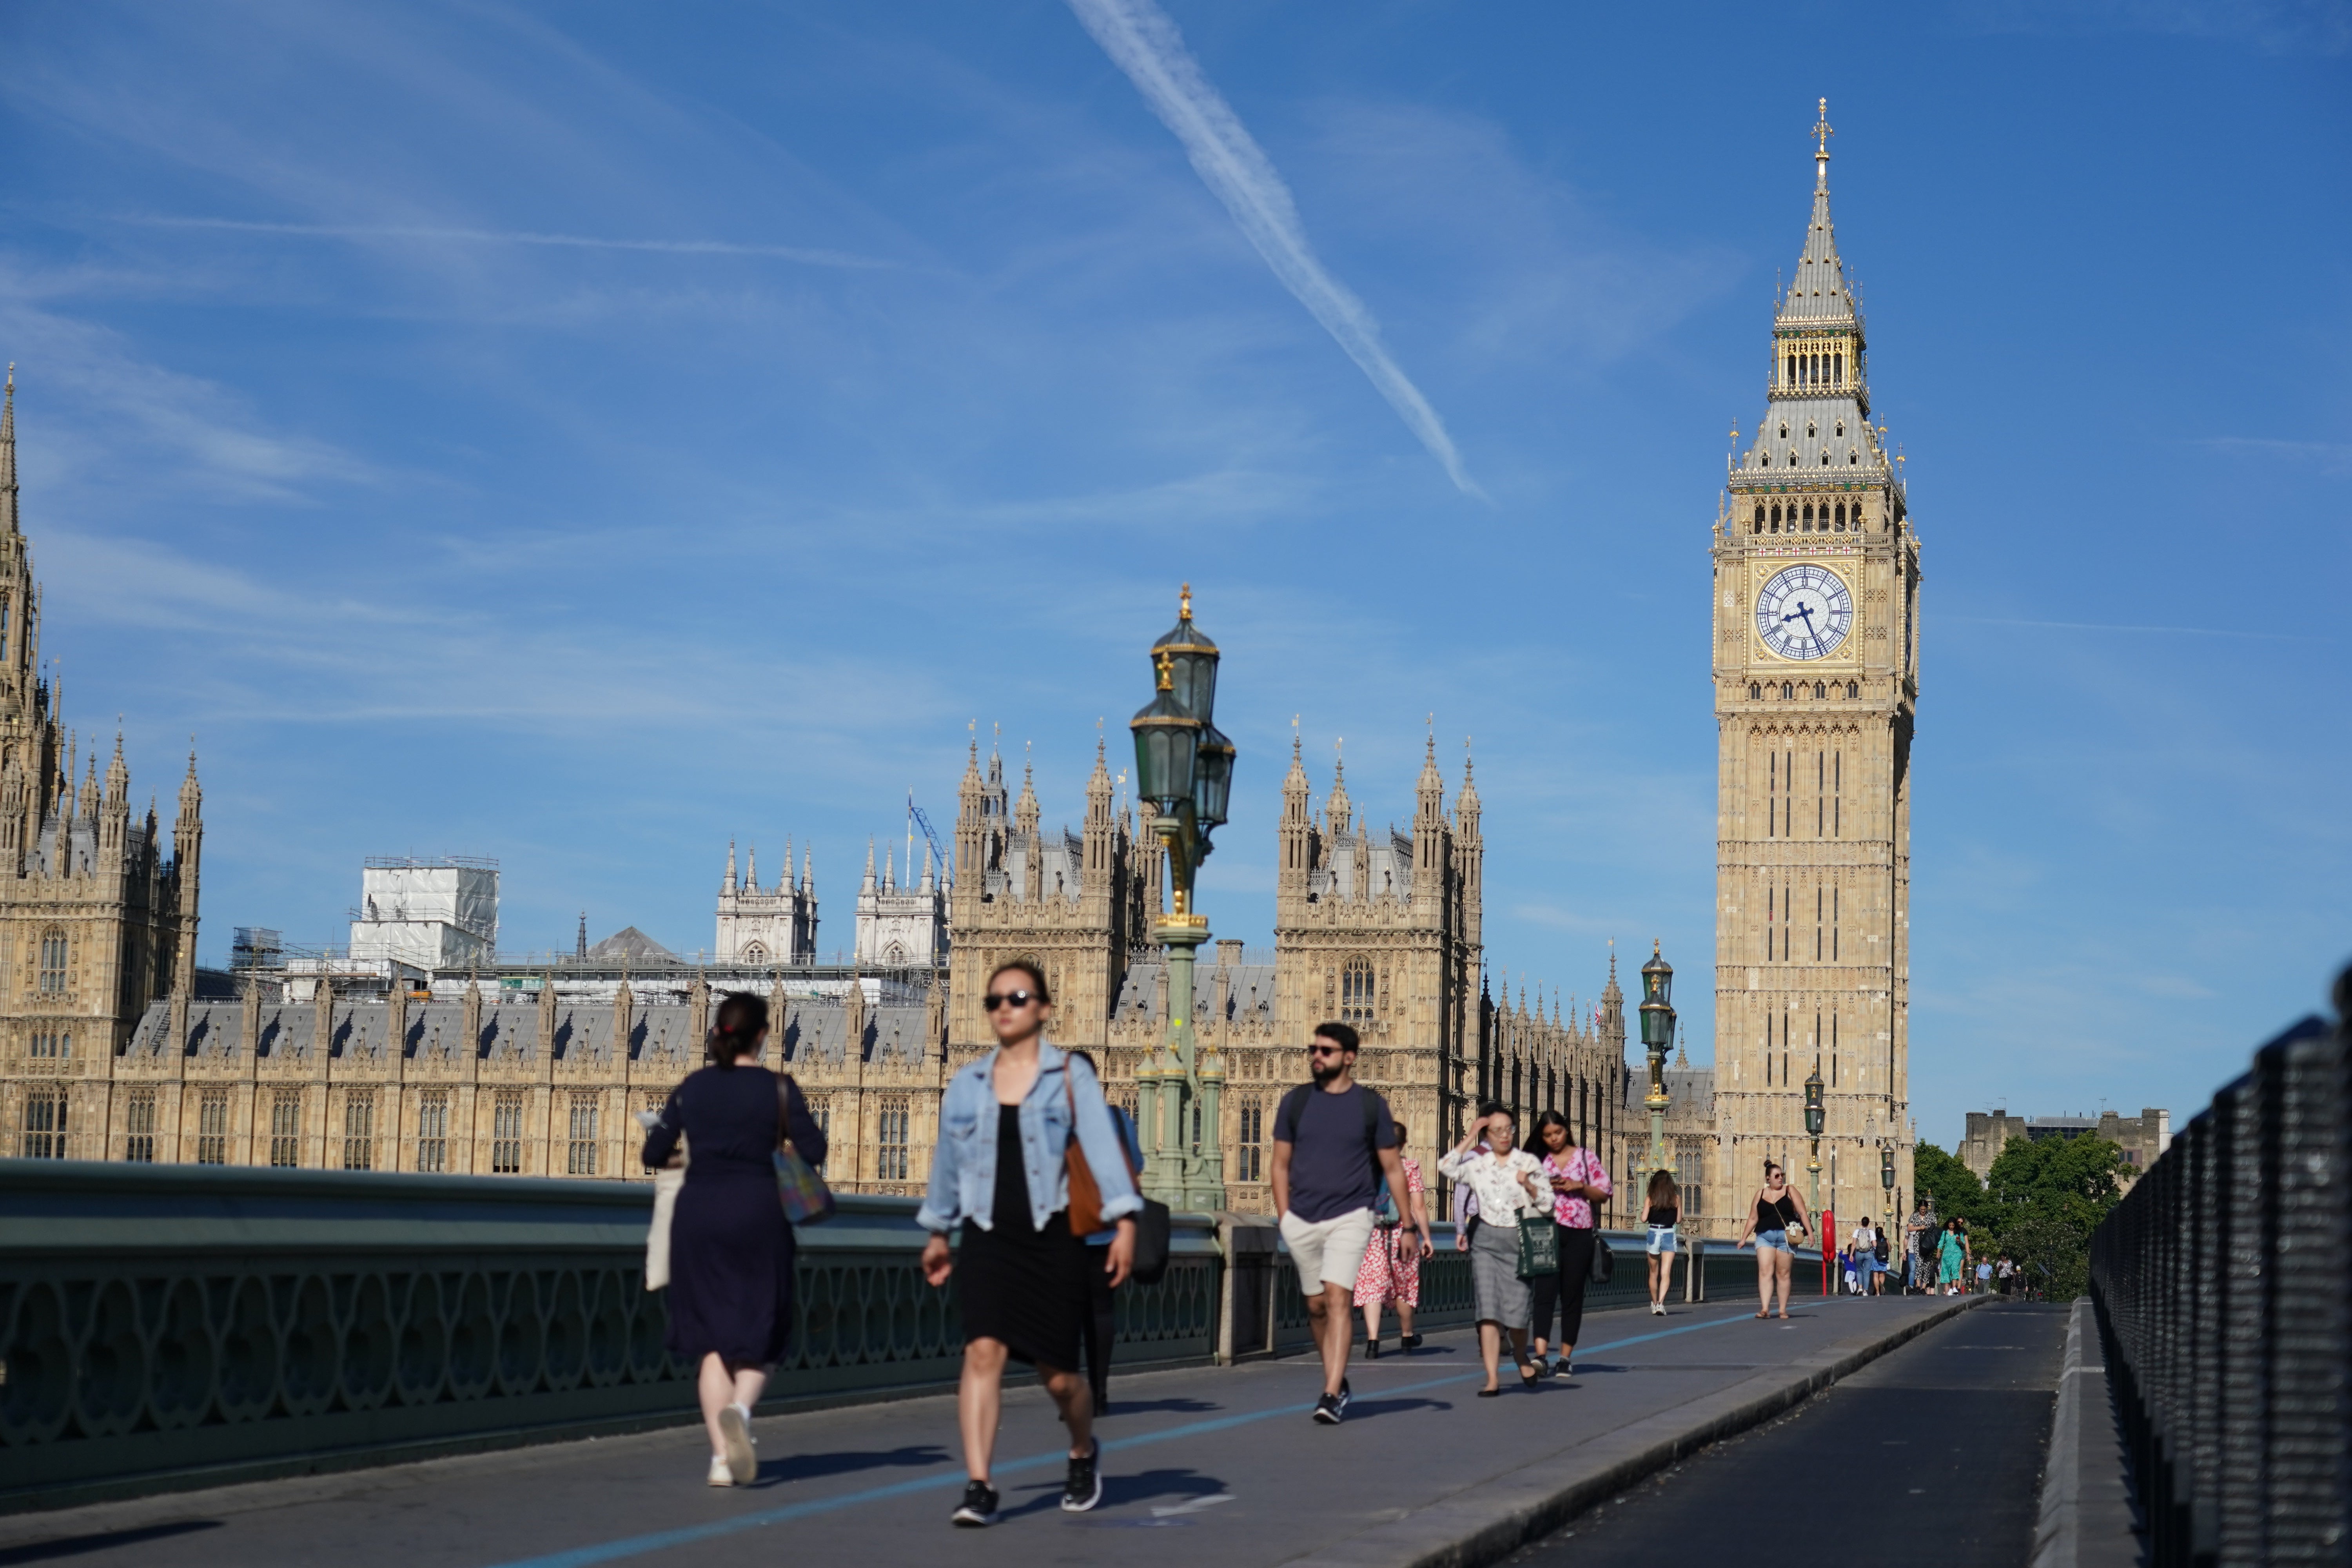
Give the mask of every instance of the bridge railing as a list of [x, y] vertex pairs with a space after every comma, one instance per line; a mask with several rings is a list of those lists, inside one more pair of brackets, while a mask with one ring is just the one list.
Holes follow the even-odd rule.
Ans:
[[[2092, 1285], [2155, 1563], [2343, 1562], [2352, 1551], [2352, 1100], [2346, 1030], [2311, 1016], [2261, 1048], [2249, 1072], [2221, 1090], [2105, 1219], [2092, 1238]], [[2337, 984], [2338, 1008], [2352, 1005], [2352, 973]]]
[[[0, 1510], [672, 1424], [694, 1415], [692, 1372], [666, 1351], [666, 1294], [644, 1289], [643, 1259], [653, 1193], [643, 1184], [0, 1159]], [[954, 1293], [922, 1281], [914, 1199], [845, 1195], [834, 1221], [801, 1230], [796, 1331], [769, 1398], [805, 1405], [886, 1397], [950, 1384], [961, 1366], [962, 1334]], [[1274, 1226], [1244, 1215], [1178, 1215], [1166, 1277], [1117, 1294], [1118, 1366], [1228, 1362], [1308, 1347], [1303, 1297]], [[1468, 1264], [1446, 1226], [1422, 1273], [1422, 1325], [1441, 1330], [1472, 1320]], [[1615, 1279], [1589, 1292], [1589, 1310], [1633, 1305], [1646, 1299], [1639, 1237], [1617, 1235]], [[1752, 1261], [1710, 1256], [1707, 1271], [1716, 1292], [1752, 1279]]]

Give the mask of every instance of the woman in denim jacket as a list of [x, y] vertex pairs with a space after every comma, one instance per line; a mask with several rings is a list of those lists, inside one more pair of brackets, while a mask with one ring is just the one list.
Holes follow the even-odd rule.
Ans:
[[[966, 1342], [958, 1411], [970, 1478], [962, 1502], [950, 1517], [957, 1525], [983, 1526], [996, 1521], [999, 1496], [989, 1482], [1007, 1358], [1034, 1363], [1070, 1432], [1069, 1465], [1062, 1508], [1073, 1512], [1091, 1510], [1102, 1497], [1088, 1385], [1077, 1370], [1092, 1292], [1087, 1272], [1099, 1266], [1116, 1287], [1132, 1267], [1136, 1214], [1142, 1206], [1096, 1073], [1045, 1042], [1042, 1033], [1052, 1010], [1044, 976], [1034, 964], [1016, 959], [992, 973], [982, 1004], [999, 1047], [957, 1072], [943, 1092], [933, 1163], [919, 1220], [931, 1234], [921, 1255], [925, 1279], [936, 1288], [955, 1275]], [[1117, 1231], [1097, 1265], [1082, 1237], [1071, 1234], [1066, 1152], [1074, 1136], [1100, 1192], [1102, 1215]], [[947, 1234], [961, 1224], [961, 1246], [951, 1258]]]

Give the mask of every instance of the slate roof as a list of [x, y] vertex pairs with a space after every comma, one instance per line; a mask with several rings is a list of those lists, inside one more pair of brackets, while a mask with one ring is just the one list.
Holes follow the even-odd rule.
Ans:
[[[1233, 1023], [1271, 1025], [1274, 1017], [1275, 965], [1262, 963], [1224, 965], [1221, 972], [1230, 976], [1226, 1019]], [[1148, 960], [1132, 963], [1126, 972], [1114, 1014], [1118, 1019], [1147, 1020], [1155, 1016], [1164, 961]], [[1195, 963], [1193, 1016], [1197, 1019], [1214, 1016], [1218, 965]]]

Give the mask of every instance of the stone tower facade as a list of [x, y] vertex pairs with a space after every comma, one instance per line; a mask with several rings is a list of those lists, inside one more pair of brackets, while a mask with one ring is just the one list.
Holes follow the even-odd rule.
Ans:
[[1826, 1089], [1819, 1195], [1844, 1221], [1886, 1211], [1879, 1146], [1895, 1146], [1896, 1200], [1912, 1191], [1906, 1010], [1911, 766], [1917, 693], [1920, 552], [1899, 468], [1871, 425], [1865, 322], [1837, 248], [1831, 215], [1825, 105], [1809, 227], [1792, 282], [1776, 304], [1766, 416], [1750, 446], [1733, 461], [1713, 541], [1714, 679], [1719, 744], [1714, 1105], [1717, 1165], [1705, 1187], [1711, 1231], [1735, 1231], [1768, 1156], [1783, 1163], [1801, 1194], [1809, 1187], [1803, 1082], [1817, 1068]]
[[58, 689], [40, 678], [39, 592], [19, 513], [12, 366], [0, 415], [0, 1114], [11, 1132], [7, 1151], [34, 1157], [119, 1158], [121, 1140], [107, 1131], [126, 1111], [150, 1125], [178, 1109], [150, 1095], [134, 1107], [116, 1107], [110, 1069], [152, 1002], [166, 997], [184, 1015], [194, 990], [203, 801], [193, 754], [179, 793], [171, 853], [166, 855], [153, 803], [137, 814], [120, 734], [101, 784], [94, 743], [79, 789], [74, 785], [78, 745], [60, 720]]
[[714, 954], [719, 962], [791, 966], [811, 964], [817, 961], [818, 901], [814, 889], [812, 857], [805, 857], [799, 883], [793, 881], [791, 839], [787, 838], [782, 872], [772, 887], [763, 889], [758, 882], [756, 847], [751, 849], [746, 876], [738, 877], [734, 843], [730, 843], [726, 867], [717, 901]]

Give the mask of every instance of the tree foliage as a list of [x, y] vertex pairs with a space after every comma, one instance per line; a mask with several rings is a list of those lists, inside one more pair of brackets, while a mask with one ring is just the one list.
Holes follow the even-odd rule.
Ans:
[[1952, 1155], [1923, 1141], [1914, 1152], [1918, 1190], [1933, 1196], [1938, 1219], [1959, 1216], [1968, 1222], [1974, 1256], [1980, 1259], [2006, 1252], [2026, 1271], [2028, 1281], [2055, 1300], [2070, 1299], [2087, 1288], [2088, 1238], [2120, 1196], [2120, 1179], [2132, 1173], [2118, 1145], [2088, 1135], [2069, 1139], [2011, 1138], [2003, 1147], [1984, 1183]]

